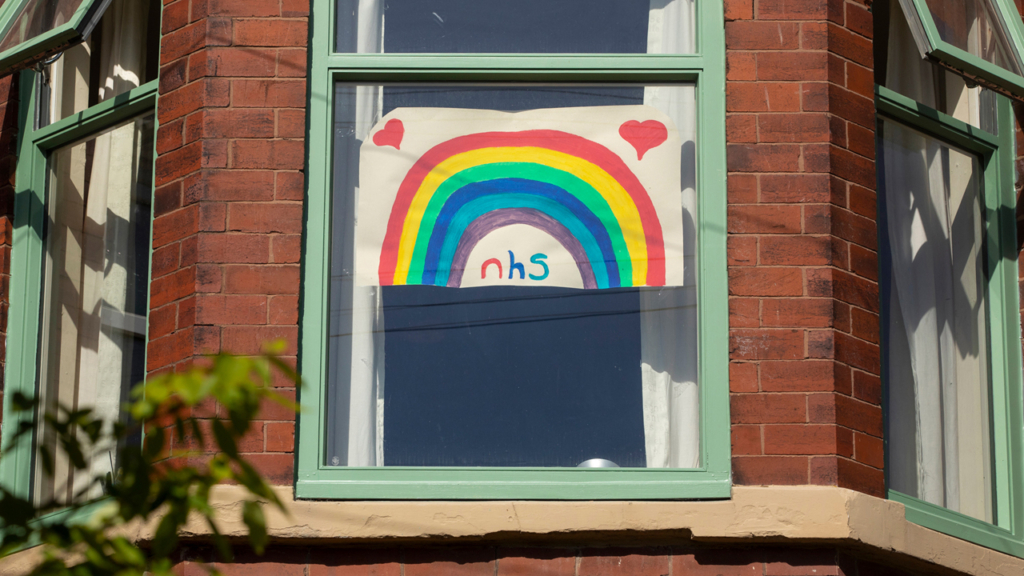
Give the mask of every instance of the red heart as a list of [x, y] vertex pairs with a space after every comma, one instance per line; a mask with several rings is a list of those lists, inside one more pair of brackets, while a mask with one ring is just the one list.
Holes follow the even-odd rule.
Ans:
[[400, 145], [404, 135], [404, 126], [400, 119], [391, 119], [386, 123], [384, 128], [373, 135], [373, 142], [379, 146], [392, 146], [397, 149], [400, 149]]
[[655, 120], [650, 120], [642, 122], [634, 120], [630, 120], [621, 125], [619, 132], [620, 136], [634, 147], [637, 152], [638, 160], [641, 160], [646, 152], [651, 149], [658, 146], [667, 140], [667, 130], [664, 124]]

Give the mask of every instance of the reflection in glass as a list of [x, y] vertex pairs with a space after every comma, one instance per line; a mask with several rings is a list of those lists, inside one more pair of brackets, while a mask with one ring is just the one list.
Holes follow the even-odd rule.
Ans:
[[992, 461], [990, 441], [989, 382], [985, 258], [978, 158], [896, 123], [885, 121], [878, 126], [881, 155], [880, 225], [882, 229], [880, 296], [889, 313], [882, 323], [886, 362], [889, 458], [887, 469], [891, 489], [988, 522], [993, 522]]
[[1005, 33], [1005, 28], [991, 0], [926, 0], [940, 37], [943, 41], [995, 65], [1018, 74], [1023, 74], [1017, 62], [1011, 55], [1011, 44]]
[[902, 8], [897, 2], [890, 7], [890, 22], [885, 79], [886, 87], [925, 105], [949, 115], [957, 119], [994, 134], [998, 133], [996, 105], [996, 94], [990, 90], [979, 87], [969, 88], [963, 78], [928, 60], [921, 58]]
[[72, 17], [82, 4], [84, 0], [27, 0], [16, 17], [0, 39], [0, 52], [10, 49], [25, 41], [30, 40], [70, 21]]
[[695, 0], [652, 0], [648, 1], [594, 0], [519, 0], [512, 2], [484, 0], [336, 0], [337, 30], [335, 51], [341, 53], [642, 53], [689, 54], [695, 51], [694, 37]]
[[[575, 466], [593, 458], [605, 458], [623, 467], [692, 468], [699, 466], [696, 285], [695, 98], [694, 86], [490, 85], [404, 85], [360, 86], [338, 83], [335, 93], [334, 142], [334, 183], [332, 217], [327, 440], [325, 464], [339, 466]], [[421, 285], [359, 286], [354, 276], [360, 254], [355, 248], [360, 188], [360, 149], [380, 119], [396, 108], [443, 108], [455, 118], [480, 110], [510, 111], [645, 104], [668, 116], [680, 131], [683, 262], [680, 286], [649, 288], [582, 289], [515, 285], [454, 288]], [[613, 124], [597, 115], [591, 120], [618, 135], [620, 119]], [[414, 127], [408, 125], [405, 138], [415, 138]]]
[[112, 0], [99, 23], [86, 41], [66, 50], [49, 67], [44, 79], [48, 81], [49, 121], [53, 122], [82, 111], [89, 107], [140, 86], [156, 78], [158, 73], [160, 0]]
[[[147, 325], [148, 268], [153, 160], [154, 115], [149, 115], [129, 122], [86, 141], [53, 151], [50, 161], [47, 231], [40, 360], [40, 394], [45, 407], [51, 410], [58, 403], [73, 408], [92, 408], [109, 423], [123, 417], [119, 410], [133, 384], [144, 380]], [[35, 494], [38, 499], [69, 500], [73, 494], [99, 495], [100, 487], [86, 482], [92, 477], [118, 473], [113, 449], [90, 455], [88, 470], [74, 474], [63, 452], [55, 450], [54, 438], [43, 430], [40, 442], [47, 443], [56, 455], [53, 464], [57, 475], [50, 481], [37, 464]]]

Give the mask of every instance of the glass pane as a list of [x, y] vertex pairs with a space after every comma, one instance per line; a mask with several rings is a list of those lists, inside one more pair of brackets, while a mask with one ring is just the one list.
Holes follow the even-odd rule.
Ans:
[[880, 291], [888, 317], [882, 320], [883, 340], [886, 344], [889, 459], [887, 471], [892, 489], [985, 521], [993, 522], [992, 461], [991, 451], [984, 226], [981, 209], [979, 161], [976, 157], [891, 121], [880, 123], [881, 164], [880, 224], [887, 233], [882, 234]]
[[890, 23], [885, 71], [885, 87], [981, 129], [997, 134], [998, 128], [996, 105], [996, 94], [990, 90], [979, 87], [969, 88], [963, 78], [930, 61], [921, 58], [903, 11], [899, 4], [894, 2], [890, 8]]
[[640, 1], [605, 0], [518, 0], [514, 3], [486, 0], [336, 0], [336, 52], [347, 53], [650, 53], [687, 54], [695, 51], [695, 0], [660, 0]]
[[10, 49], [25, 41], [30, 40], [70, 21], [84, 0], [27, 0], [16, 17], [0, 39], [0, 52]]
[[[154, 115], [130, 121], [94, 138], [56, 150], [51, 154], [40, 363], [40, 393], [46, 407], [53, 409], [57, 403], [74, 408], [91, 408], [110, 423], [124, 417], [119, 410], [133, 384], [144, 380], [147, 324]], [[81, 490], [98, 496], [101, 486], [88, 483], [92, 478], [118, 473], [114, 449], [91, 453], [87, 470], [74, 471], [60, 450], [54, 461], [56, 476], [49, 480], [37, 465], [35, 494], [40, 501], [52, 497], [62, 502]], [[41, 440], [56, 451], [54, 440], [44, 429]]]
[[[698, 466], [695, 138], [694, 86], [590, 85], [407, 85], [361, 86], [340, 83], [336, 88], [331, 266], [327, 464], [345, 466], [576, 466], [591, 460], [607, 466], [692, 468]], [[650, 248], [646, 258], [636, 251], [641, 243]]]
[[55, 121], [82, 111], [91, 106], [137, 87], [156, 78], [158, 73], [160, 0], [113, 0], [95, 29], [86, 41], [67, 50], [48, 67], [49, 122]]
[[991, 0], [926, 0], [941, 40], [995, 65], [1018, 74], [1022, 73], [1016, 61], [1011, 55], [1012, 46], [1001, 21]]

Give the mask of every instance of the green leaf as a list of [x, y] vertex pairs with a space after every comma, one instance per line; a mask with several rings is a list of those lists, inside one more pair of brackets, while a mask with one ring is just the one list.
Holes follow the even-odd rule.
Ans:
[[246, 501], [243, 506], [243, 511], [242, 518], [249, 530], [249, 540], [253, 548], [257, 554], [262, 555], [268, 540], [268, 535], [266, 523], [261, 504], [256, 501]]

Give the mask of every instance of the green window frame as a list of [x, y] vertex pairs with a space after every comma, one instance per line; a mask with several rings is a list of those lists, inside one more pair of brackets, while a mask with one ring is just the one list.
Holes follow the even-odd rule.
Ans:
[[[73, 45], [84, 41], [99, 22], [111, 0], [83, 0], [71, 19], [65, 23], [26, 40], [0, 54], [0, 75], [4, 75], [61, 51]], [[17, 18], [27, 5], [38, 0], [9, 0], [0, 7], [0, 38], [4, 38], [17, 22]]]
[[910, 27], [922, 55], [975, 82], [1019, 100], [1024, 100], [1024, 24], [1012, 0], [975, 0], [980, 3], [989, 2], [996, 13], [994, 24], [1005, 39], [1009, 50], [1008, 56], [1019, 69], [1020, 74], [1000, 67], [947, 42], [942, 39], [927, 0], [898, 0], [907, 16]]
[[[13, 443], [13, 437], [22, 422], [32, 422], [32, 415], [13, 412], [12, 397], [16, 392], [35, 397], [38, 383], [38, 357], [45, 254], [48, 184], [48, 160], [51, 153], [62, 147], [90, 137], [138, 116], [155, 112], [158, 92], [157, 79], [41, 128], [35, 126], [39, 86], [35, 71], [22, 71], [21, 76], [18, 152], [11, 261], [10, 301], [5, 376], [3, 451], [0, 467], [0, 485], [22, 498], [31, 494], [34, 442]], [[46, 518], [50, 521], [67, 521], [66, 512], [58, 512]], [[151, 260], [152, 246], [150, 233], [149, 254]]]
[[[311, 499], [675, 499], [728, 498], [731, 490], [730, 429], [728, 398], [728, 291], [726, 262], [725, 55], [723, 3], [719, 0], [697, 1], [697, 51], [694, 55], [500, 54], [334, 54], [335, 1], [313, 0], [311, 24], [307, 158], [307, 200], [303, 257], [299, 368], [306, 383], [299, 396], [303, 409], [299, 416], [296, 476], [296, 496]], [[334, 467], [324, 465], [327, 387], [326, 354], [328, 322], [331, 162], [334, 83], [340, 81], [356, 83], [423, 82], [695, 83], [699, 108], [697, 134], [698, 254], [698, 292], [700, 443], [700, 469], [642, 469]]]
[[[1024, 424], [1017, 262], [1014, 174], [1014, 123], [1010, 100], [1000, 96], [997, 105], [999, 134], [995, 135], [970, 125], [881, 86], [876, 86], [876, 105], [879, 118], [896, 122], [977, 155], [980, 161], [982, 186], [981, 190], [987, 258], [988, 334], [990, 342], [989, 362], [991, 383], [991, 431], [993, 468], [994, 520], [991, 524], [888, 488], [888, 498], [905, 505], [907, 520], [934, 530], [1020, 557], [1024, 557], [1024, 441], [1021, 431]], [[889, 486], [889, 413], [886, 408], [886, 481]], [[882, 301], [882, 319], [888, 317], [888, 303]], [[887, 361], [884, 341], [881, 348], [883, 366]], [[879, 228], [880, 239], [886, 231]], [[883, 387], [890, 385], [883, 377]]]

